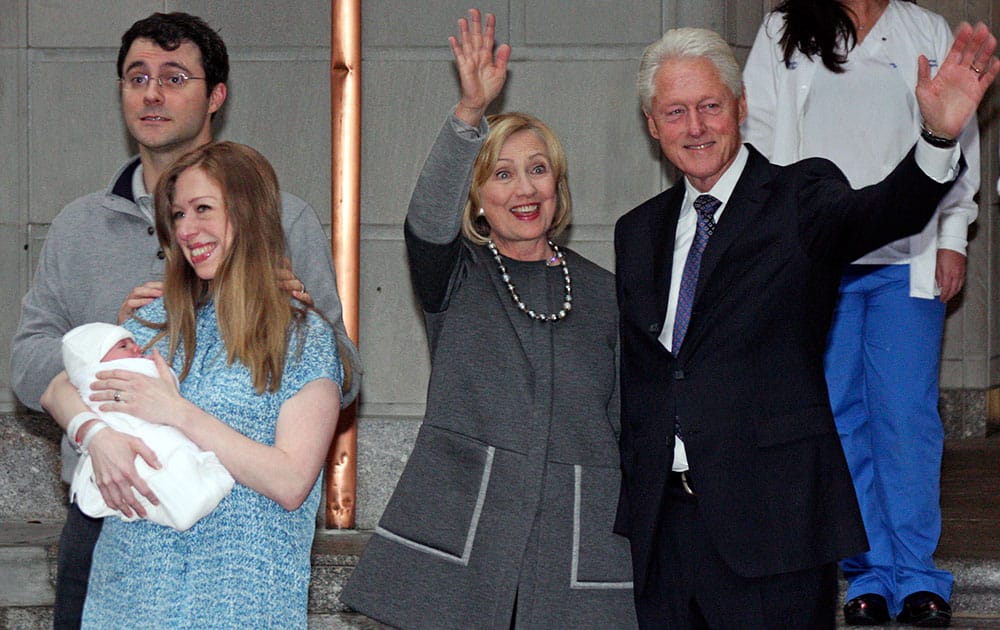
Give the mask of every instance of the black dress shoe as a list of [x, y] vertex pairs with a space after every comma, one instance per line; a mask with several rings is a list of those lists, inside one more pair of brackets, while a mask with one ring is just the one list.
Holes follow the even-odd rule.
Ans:
[[911, 594], [904, 598], [902, 611], [897, 617], [897, 622], [922, 627], [949, 627], [952, 614], [951, 605], [940, 596], [930, 591], [920, 591]]
[[852, 599], [845, 604], [843, 610], [846, 624], [853, 626], [866, 626], [881, 625], [888, 622], [891, 618], [888, 609], [886, 599], [879, 594], [867, 593]]

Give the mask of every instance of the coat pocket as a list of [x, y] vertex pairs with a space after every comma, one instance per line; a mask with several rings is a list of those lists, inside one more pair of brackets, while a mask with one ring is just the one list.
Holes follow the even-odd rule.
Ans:
[[612, 532], [620, 485], [620, 475], [617, 468], [610, 468], [574, 465], [573, 532], [570, 589], [631, 589], [633, 585], [630, 554], [627, 539]]
[[489, 484], [496, 449], [456, 434], [425, 425], [421, 430], [412, 453], [375, 533], [397, 543], [448, 561], [464, 565], [468, 564]]

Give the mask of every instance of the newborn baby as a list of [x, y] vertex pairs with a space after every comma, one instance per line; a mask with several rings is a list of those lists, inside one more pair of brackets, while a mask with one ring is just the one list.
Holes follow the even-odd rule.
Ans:
[[[96, 372], [115, 369], [128, 370], [156, 378], [158, 374], [155, 363], [143, 355], [130, 332], [122, 327], [104, 323], [91, 323], [74, 328], [62, 337], [62, 346], [64, 366], [70, 379], [94, 414], [111, 428], [141, 438], [156, 454], [163, 468], [153, 469], [140, 455], [135, 458], [136, 469], [161, 502], [155, 506], [138, 493], [134, 493], [147, 512], [147, 520], [183, 531], [212, 511], [233, 487], [234, 479], [212, 452], [203, 451], [175, 427], [150, 423], [128, 413], [101, 411], [98, 402], [88, 400]], [[84, 513], [93, 517], [118, 516], [123, 520], [136, 520], [139, 516], [125, 517], [121, 512], [107, 507], [94, 479], [92, 462], [89, 454], [83, 453], [74, 472], [70, 495]], [[71, 443], [77, 443], [74, 435], [69, 435]]]

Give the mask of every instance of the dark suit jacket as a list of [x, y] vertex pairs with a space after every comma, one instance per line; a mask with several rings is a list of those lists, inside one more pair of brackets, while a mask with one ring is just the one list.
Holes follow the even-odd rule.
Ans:
[[814, 567], [865, 551], [866, 540], [851, 481], [829, 405], [823, 366], [824, 351], [843, 266], [870, 250], [923, 228], [951, 184], [937, 184], [919, 170], [911, 153], [884, 182], [854, 192], [838, 168], [827, 160], [811, 159], [785, 167], [774, 166], [750, 146], [750, 158], [704, 252], [691, 320], [679, 356], [674, 358], [658, 341], [667, 306], [671, 277], [676, 226], [684, 192], [683, 181], [626, 214], [617, 222], [615, 235], [617, 290], [620, 311], [622, 431], [620, 444], [623, 481], [615, 530], [631, 539], [636, 592], [642, 592], [674, 447], [674, 417], [681, 423], [695, 487], [709, 536], [735, 573], [752, 578]]

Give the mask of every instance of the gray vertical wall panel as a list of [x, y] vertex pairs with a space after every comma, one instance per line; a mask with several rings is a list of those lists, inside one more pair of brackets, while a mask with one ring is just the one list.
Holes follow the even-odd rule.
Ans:
[[24, 205], [26, 197], [23, 185], [27, 175], [24, 161], [26, 153], [25, 138], [25, 119], [27, 80], [24, 70], [25, 54], [23, 50], [13, 49], [0, 49], [0, 122], [0, 156], [0, 225], [12, 227], [23, 226], [27, 216]]
[[282, 188], [304, 199], [316, 209], [325, 225], [330, 223], [330, 104], [328, 52], [323, 57], [314, 53], [297, 58], [287, 55], [244, 55], [237, 53], [233, 57], [227, 102], [217, 137], [250, 145], [260, 151], [274, 166]]
[[26, 0], [0, 0], [0, 48], [25, 46], [26, 38], [26, 17], [27, 11]]
[[647, 44], [660, 35], [660, 7], [656, 4], [641, 0], [577, 0], [571, 3], [557, 2], [524, 2], [524, 43], [530, 45], [574, 45]]
[[728, 11], [729, 17], [726, 35], [728, 40], [732, 45], [748, 50], [752, 45], [757, 32], [769, 5], [750, 2], [731, 2]]
[[63, 206], [77, 197], [106, 186], [112, 176], [132, 150], [129, 145], [128, 135], [121, 118], [118, 87], [112, 57], [72, 51], [31, 50], [28, 62], [29, 89], [28, 138], [29, 154], [28, 161], [30, 188], [30, 221], [34, 223], [50, 222]]
[[[466, 17], [470, 3], [463, 0], [437, 0], [433, 2], [414, 2], [410, 0], [364, 0], [362, 4], [363, 45], [366, 50], [373, 48], [395, 48], [426, 47], [447, 49], [449, 36], [457, 34], [457, 19]], [[510, 41], [509, 29], [511, 21], [507, 2], [478, 3], [478, 8], [484, 13], [494, 13], [497, 17], [498, 29], [496, 39], [500, 42]]]
[[199, 16], [219, 32], [231, 54], [236, 50], [247, 47], [329, 47], [331, 16], [331, 3], [312, 0], [230, 0], [174, 1], [164, 2], [167, 11], [184, 11]]
[[[16, 48], [0, 48], [0, 122], [0, 189], [0, 295], [6, 296], [0, 303], [0, 387], [0, 411], [10, 411], [14, 406], [14, 398], [7, 385], [10, 381], [9, 366], [10, 341], [20, 313], [20, 297], [27, 286], [26, 241], [27, 224], [26, 155], [26, 116], [27, 102], [26, 93], [25, 50]], [[0, 27], [5, 42], [15, 44], [22, 39], [16, 27], [23, 27], [23, 20], [15, 19], [21, 9], [8, 2], [3, 8], [11, 12], [5, 15], [15, 28]]]
[[429, 353], [420, 308], [413, 295], [402, 237], [402, 223], [378, 231], [375, 238], [369, 236], [362, 244], [362, 317], [360, 321], [360, 337], [367, 358], [364, 388], [365, 404], [384, 415], [391, 415], [396, 407], [410, 409], [424, 401], [429, 366]]
[[[0, 291], [6, 297], [0, 301], [0, 356], [10, 357], [10, 342], [16, 327], [20, 312], [21, 283], [19, 279], [24, 259], [24, 239], [23, 234], [16, 224], [0, 224], [0, 269], [4, 270], [3, 277], [0, 281]], [[13, 400], [8, 384], [10, 381], [8, 360], [0, 364], [0, 410], [11, 411]]]
[[441, 124], [458, 99], [458, 85], [449, 60], [426, 59], [409, 61], [402, 59], [365, 61], [362, 75], [364, 103], [362, 141], [363, 166], [362, 173], [362, 220], [364, 224], [398, 226], [397, 238], [402, 239], [402, 225], [410, 195], [422, 165]]
[[45, 1], [29, 0], [27, 4], [28, 10], [28, 41], [30, 46], [38, 48], [85, 48], [114, 46], [116, 50], [120, 43], [121, 34], [134, 22], [154, 12], [163, 10], [163, 2], [150, 0], [85, 0], [77, 2], [62, 0]]
[[707, 28], [726, 34], [726, 14], [727, 4], [726, 0], [708, 0], [692, 1], [678, 0], [676, 4], [676, 26], [689, 26]]

